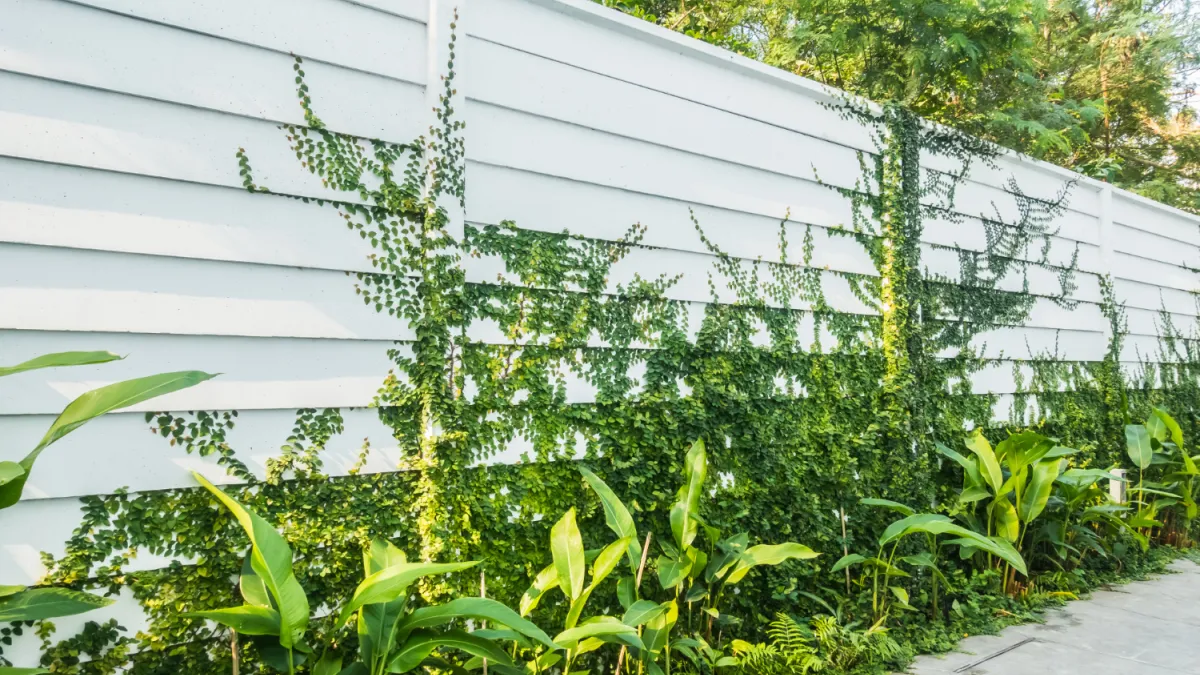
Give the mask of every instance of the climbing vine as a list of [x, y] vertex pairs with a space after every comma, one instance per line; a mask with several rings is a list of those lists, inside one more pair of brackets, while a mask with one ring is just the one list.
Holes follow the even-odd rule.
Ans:
[[[399, 472], [363, 475], [369, 445], [347, 476], [325, 476], [320, 452], [344, 429], [343, 411], [305, 409], [261, 477], [226, 442], [236, 411], [146, 415], [151, 431], [199, 456], [209, 456], [241, 485], [239, 499], [280, 528], [297, 553], [296, 571], [314, 608], [346, 596], [360, 575], [362, 546], [376, 536], [391, 540], [415, 558], [483, 559], [489, 595], [513, 604], [545, 561], [541, 544], [560, 513], [577, 506], [585, 541], [600, 541], [604, 515], [572, 464], [579, 460], [603, 475], [658, 539], [670, 540], [668, 516], [687, 442], [703, 437], [718, 484], [706, 519], [764, 542], [798, 540], [833, 557], [866, 546], [887, 516], [858, 505], [867, 495], [933, 505], [946, 485], [931, 447], [935, 441], [954, 442], [968, 426], [992, 425], [998, 397], [973, 393], [971, 376], [997, 359], [987, 357], [981, 341], [993, 329], [1024, 324], [1037, 301], [1073, 308], [1078, 249], [1067, 262], [1050, 260], [1055, 219], [1066, 209], [1070, 184], [1051, 200], [1029, 196], [1012, 180], [1003, 194], [1012, 203], [969, 215], [955, 199], [974, 162], [991, 163], [996, 150], [978, 140], [927, 125], [901, 107], [841, 109], [874, 131], [874, 150], [860, 153], [861, 176], [854, 186], [829, 186], [852, 203], [852, 220], [831, 233], [858, 241], [874, 265], [870, 275], [827, 271], [814, 264], [814, 227], [783, 218], [778, 229], [778, 260], [743, 260], [726, 253], [693, 213], [695, 233], [711, 260], [706, 305], [676, 299], [680, 277], [652, 275], [614, 284], [615, 270], [635, 251], [649, 251], [640, 223], [614, 241], [525, 229], [518, 223], [462, 224], [451, 215], [465, 204], [463, 124], [455, 115], [454, 41], [436, 119], [426, 135], [405, 143], [355, 137], [329, 128], [321, 118], [299, 57], [293, 71], [305, 124], [282, 125], [282, 141], [332, 198], [290, 197], [255, 181], [252, 157], [239, 148], [234, 155], [245, 188], [266, 198], [299, 199], [336, 212], [351, 234], [369, 243], [372, 271], [355, 274], [351, 289], [369, 310], [392, 317], [410, 337], [393, 345], [372, 406], [401, 452]], [[202, 491], [184, 489], [83, 498], [83, 519], [60, 559], [48, 561], [54, 582], [127, 593], [142, 606], [149, 624], [134, 635], [99, 623], [48, 653], [61, 673], [76, 666], [53, 655], [76, 648], [102, 654], [92, 672], [230, 673], [230, 635], [179, 611], [237, 604], [234, 580], [248, 543]], [[1102, 363], [1067, 363], [1048, 353], [1013, 362], [1020, 385], [1010, 423], [1043, 427], [1088, 450], [1098, 464], [1113, 460], [1121, 447], [1115, 439], [1130, 409], [1167, 397], [1182, 410], [1194, 406], [1200, 355], [1183, 337], [1165, 343], [1177, 361], [1157, 374], [1172, 395], [1146, 386], [1133, 395], [1121, 370], [1122, 311], [1106, 279], [1102, 308], [1113, 327], [1110, 348]], [[829, 578], [808, 563], [777, 567], [746, 579], [732, 604], [750, 632]], [[983, 249], [922, 244], [925, 224], [932, 218], [984, 230]], [[1038, 297], [1028, 281], [1035, 268], [1057, 274], [1059, 291]], [[477, 589], [461, 578], [421, 586], [426, 598]], [[829, 300], [832, 284], [844, 284], [865, 309], [849, 312]], [[930, 270], [929, 255], [949, 252], [958, 261], [955, 274]], [[131, 567], [139, 552], [177, 561], [146, 572]], [[929, 154], [948, 160], [957, 170], [922, 168]], [[519, 461], [493, 462], [514, 447], [525, 449]], [[253, 646], [243, 645], [243, 664], [254, 664]], [[476, 279], [467, 271], [487, 269], [496, 275]]]

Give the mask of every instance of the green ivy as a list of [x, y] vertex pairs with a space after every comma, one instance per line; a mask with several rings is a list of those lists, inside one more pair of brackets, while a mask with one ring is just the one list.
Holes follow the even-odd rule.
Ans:
[[[1071, 186], [1050, 201], [1027, 196], [1014, 181], [1007, 186], [1017, 218], [982, 217], [988, 244], [983, 252], [952, 248], [960, 263], [957, 278], [929, 273], [922, 262], [923, 223], [935, 217], [968, 226], [954, 198], [974, 162], [992, 163], [996, 150], [975, 139], [929, 126], [899, 106], [873, 110], [847, 104], [840, 111], [875, 130], [877, 148], [860, 154], [861, 178], [852, 188], [833, 187], [854, 205], [852, 221], [834, 232], [859, 242], [875, 264], [871, 276], [823, 271], [813, 265], [813, 227], [805, 225], [798, 258], [787, 235], [797, 228], [785, 217], [779, 228], [779, 262], [737, 259], [722, 250], [693, 214], [696, 233], [714, 260], [708, 281], [713, 301], [703, 307], [669, 298], [679, 279], [661, 275], [612, 285], [613, 267], [642, 244], [646, 228], [635, 224], [616, 242], [522, 228], [515, 223], [454, 228], [445, 204], [463, 204], [465, 188], [463, 124], [454, 117], [454, 75], [447, 75], [435, 124], [426, 136], [405, 144], [355, 137], [328, 128], [316, 112], [300, 58], [293, 68], [305, 125], [283, 125], [284, 138], [302, 166], [343, 200], [291, 197], [257, 184], [246, 151], [234, 153], [246, 189], [269, 198], [296, 198], [333, 211], [371, 248], [372, 272], [354, 274], [353, 290], [366, 306], [405, 325], [415, 338], [394, 346], [373, 406], [402, 451], [400, 472], [363, 475], [368, 445], [350, 476], [323, 476], [319, 452], [344, 428], [341, 410], [303, 410], [263, 481], [256, 478], [225, 440], [236, 411], [147, 415], [152, 431], [200, 456], [210, 455], [244, 485], [236, 498], [280, 528], [298, 554], [295, 567], [314, 608], [348, 595], [361, 572], [360, 548], [374, 536], [389, 539], [419, 559], [480, 559], [490, 596], [514, 604], [545, 561], [542, 545], [558, 515], [575, 506], [587, 545], [606, 541], [603, 513], [572, 464], [580, 460], [605, 478], [656, 538], [670, 539], [667, 516], [688, 442], [705, 439], [713, 474], [722, 477], [705, 519], [763, 542], [800, 541], [836, 560], [844, 550], [868, 549], [887, 516], [858, 504], [863, 496], [933, 504], [958, 486], [943, 476], [932, 443], [958, 444], [965, 427], [991, 424], [996, 396], [971, 394], [970, 376], [987, 365], [977, 342], [989, 329], [1024, 323], [1035, 300], [1027, 281], [1031, 267], [1054, 270], [1062, 287], [1049, 298], [1070, 308], [1077, 253], [1067, 265], [1050, 263], [1048, 246]], [[230, 635], [179, 613], [237, 604], [234, 581], [248, 542], [201, 489], [84, 497], [82, 521], [60, 559], [50, 561], [55, 582], [130, 592], [147, 612], [149, 628], [130, 638], [110, 628], [88, 628], [80, 645], [103, 639], [133, 673], [230, 673]], [[1186, 361], [1158, 372], [1164, 389], [1127, 385], [1118, 364], [1124, 323], [1110, 283], [1105, 280], [1105, 311], [1114, 327], [1109, 353], [1100, 363], [1070, 363], [1048, 355], [1023, 361], [1034, 373], [1016, 408], [1036, 398], [1036, 419], [1013, 418], [1013, 426], [1037, 425], [1082, 448], [1097, 465], [1120, 460], [1121, 426], [1130, 410], [1165, 403], [1194, 429], [1200, 357], [1182, 336], [1165, 343]], [[748, 577], [730, 607], [749, 635], [798, 601], [799, 592], [838, 582], [811, 564], [777, 567]], [[829, 305], [823, 284], [830, 276], [844, 280], [873, 314], [847, 313]], [[499, 260], [505, 271], [495, 280], [468, 282], [463, 268], [472, 257]], [[479, 590], [475, 580], [459, 579], [421, 586], [426, 598]], [[127, 570], [139, 551], [183, 560], [152, 572]], [[520, 438], [533, 450], [517, 464], [489, 465], [489, 460]], [[582, 379], [596, 391], [591, 402], [571, 401], [567, 393], [570, 378]], [[960, 170], [940, 173], [920, 166], [923, 153], [950, 158]], [[48, 653], [57, 672], [79, 672], [62, 653], [69, 640]], [[497, 328], [504, 341], [480, 342], [467, 329], [481, 324]], [[242, 669], [254, 667], [253, 647], [243, 644]], [[736, 302], [717, 302], [721, 289], [733, 291]], [[1007, 291], [1011, 279], [1023, 280], [1024, 292]]]

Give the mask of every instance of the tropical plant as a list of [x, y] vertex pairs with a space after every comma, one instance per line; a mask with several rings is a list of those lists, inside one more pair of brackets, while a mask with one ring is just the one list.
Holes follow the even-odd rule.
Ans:
[[1044, 557], [1052, 567], [1067, 571], [1077, 568], [1090, 551], [1106, 557], [1110, 554], [1112, 544], [1123, 531], [1131, 534], [1145, 550], [1149, 542], [1119, 516], [1130, 508], [1113, 502], [1107, 492], [1098, 485], [1099, 480], [1122, 481], [1126, 479], [1107, 471], [1087, 468], [1070, 468], [1057, 477], [1041, 526], [1034, 532], [1031, 551], [1045, 550]]
[[[1032, 524], [1046, 508], [1054, 483], [1067, 464], [1064, 458], [1074, 454], [1076, 450], [1058, 445], [1054, 440], [1032, 431], [1026, 431], [1010, 435], [993, 448], [979, 428], [964, 440], [972, 454], [969, 458], [939, 443], [937, 450], [963, 467], [964, 473], [964, 487], [959, 497], [958, 505], [973, 505], [963, 515], [973, 528], [990, 536], [995, 535], [1014, 545], [1018, 553], [1023, 550], [1023, 542]], [[1008, 566], [1005, 578], [1005, 588], [1014, 583], [1016, 571], [1027, 575], [1027, 570], [1019, 569], [1006, 560]], [[976, 518], [973, 504], [988, 499], [983, 523]]]
[[[704, 440], [696, 440], [689, 449], [684, 459], [684, 481], [669, 512], [673, 542], [659, 542], [662, 553], [655, 562], [661, 588], [673, 593], [673, 598], [667, 601], [667, 611], [649, 623], [643, 662], [649, 666], [664, 657], [669, 671], [671, 643], [670, 633], [678, 619], [681, 601], [688, 606], [688, 631], [699, 635], [691, 621], [693, 603], [699, 603], [704, 622], [703, 636], [706, 644], [711, 643], [714, 623], [724, 618], [719, 609], [725, 591], [743, 579], [753, 568], [763, 565], [777, 565], [788, 560], [804, 560], [816, 558], [819, 554], [806, 546], [793, 542], [771, 545], [750, 545], [747, 532], [723, 538], [719, 529], [707, 523], [700, 514], [707, 469]], [[693, 545], [701, 528], [708, 543], [708, 550], [704, 551]], [[689, 659], [697, 651], [683, 651]]]
[[[1131, 526], [1144, 530], [1165, 526], [1159, 519], [1159, 514], [1167, 509], [1182, 522], [1180, 528], [1186, 537], [1197, 514], [1196, 479], [1200, 472], [1197, 468], [1197, 458], [1191, 457], [1185, 448], [1182, 430], [1176, 420], [1161, 408], [1153, 408], [1144, 425], [1125, 425], [1126, 447], [1128, 456], [1138, 470], [1138, 484], [1129, 491], [1137, 497], [1134, 501], [1139, 507], [1130, 522]], [[1155, 467], [1162, 481], [1145, 481], [1146, 474]]]
[[[644, 645], [638, 635], [638, 627], [661, 611], [632, 604], [623, 619], [605, 615], [582, 618], [583, 611], [590, 596], [612, 573], [629, 551], [630, 537], [626, 536], [612, 542], [590, 557], [585, 550], [573, 507], [552, 527], [550, 541], [552, 563], [539, 572], [531, 586], [522, 597], [519, 608], [521, 616], [527, 616], [552, 589], [560, 589], [569, 603], [562, 631], [554, 638], [554, 644], [566, 650], [565, 657], [552, 653], [535, 654], [535, 660], [529, 664], [531, 670], [540, 670], [554, 665], [564, 658], [563, 670], [568, 673], [577, 658], [608, 643], [641, 649]], [[592, 560], [589, 583], [587, 565], [589, 556]]]
[[[181, 371], [150, 376], [119, 382], [86, 392], [67, 405], [50, 426], [36, 446], [20, 461], [0, 460], [0, 510], [18, 504], [37, 458], [51, 445], [96, 417], [169, 393], [193, 386], [215, 376], [197, 371]], [[60, 587], [27, 588], [20, 585], [0, 586], [0, 623], [35, 621], [79, 614], [112, 604], [112, 600]], [[76, 351], [46, 354], [13, 366], [0, 367], [0, 377], [46, 368], [103, 364], [124, 358], [107, 351]], [[0, 675], [27, 675], [50, 672], [39, 668], [19, 668], [0, 666]]]
[[[1009, 542], [1000, 537], [986, 536], [955, 523], [947, 515], [916, 512], [906, 505], [885, 499], [868, 498], [861, 501], [865, 505], [881, 507], [900, 513], [903, 517], [889, 525], [878, 539], [878, 551], [871, 558], [857, 553], [846, 554], [830, 570], [836, 572], [849, 566], [860, 564], [871, 571], [872, 609], [876, 621], [886, 620], [893, 597], [900, 609], [911, 609], [909, 592], [902, 584], [892, 580], [911, 576], [901, 565], [930, 569], [932, 583], [931, 606], [935, 618], [939, 615], [938, 582], [946, 583], [945, 577], [939, 568], [939, 558], [943, 546], [958, 546], [969, 554], [977, 550], [993, 555], [1025, 574], [1027, 570], [1024, 560]], [[928, 550], [898, 557], [901, 545], [906, 538], [914, 535], [923, 535]], [[951, 539], [941, 539], [941, 535], [951, 535]]]
[[[550, 649], [558, 648], [542, 630], [501, 603], [486, 598], [462, 597], [442, 604], [411, 608], [408, 589], [420, 578], [459, 571], [474, 566], [476, 561], [453, 563], [408, 562], [403, 552], [388, 542], [375, 539], [364, 552], [364, 579], [345, 603], [329, 616], [338, 631], [355, 619], [358, 638], [358, 656], [343, 667], [344, 658], [335, 649], [326, 648], [312, 669], [316, 675], [377, 675], [408, 672], [422, 666], [438, 669], [451, 669], [450, 663], [434, 655], [439, 648], [458, 650], [493, 663], [497, 668], [514, 667], [511, 657], [487, 633], [466, 631], [456, 628], [433, 630], [462, 619], [489, 621]], [[316, 651], [305, 642], [310, 620], [310, 604], [292, 568], [292, 551], [285, 539], [261, 517], [249, 510], [196, 473], [195, 478], [234, 516], [252, 543], [244, 563], [238, 587], [245, 603], [236, 607], [189, 612], [186, 616], [211, 620], [251, 638], [266, 666], [292, 674]]]

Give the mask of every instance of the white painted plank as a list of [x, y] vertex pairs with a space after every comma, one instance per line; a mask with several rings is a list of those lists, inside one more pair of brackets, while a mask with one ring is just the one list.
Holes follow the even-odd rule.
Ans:
[[[284, 132], [270, 122], [58, 83], [0, 71], [0, 155], [232, 187], [243, 186], [235, 154], [239, 147], [247, 150], [257, 183], [286, 194], [351, 200], [348, 194], [322, 188], [320, 180], [304, 169], [289, 149]], [[389, 96], [372, 104], [396, 111], [388, 120], [388, 138], [408, 141], [421, 133], [423, 96], [420, 86], [397, 84], [388, 88]]]
[[0, 362], [8, 366], [42, 354], [63, 351], [107, 350], [126, 357], [120, 361], [90, 366], [37, 370], [0, 380], [0, 415], [56, 414], [78, 394], [106, 383], [163, 372], [195, 369], [220, 374], [215, 380], [138, 405], [134, 410], [269, 409], [369, 406], [393, 363], [387, 356], [389, 349], [408, 349], [390, 341], [271, 338], [114, 333], [18, 331], [0, 331]]
[[230, 2], [226, 0], [200, 0], [184, 3], [164, 3], [153, 0], [76, 0], [83, 4], [131, 16], [273, 49], [286, 53], [296, 53], [368, 71], [398, 76], [399, 69], [407, 68], [408, 44], [394, 42], [394, 38], [411, 22], [424, 23], [428, 17], [428, 0], [253, 0], [245, 2]]
[[268, 195], [252, 194], [240, 187], [221, 187], [0, 157], [0, 241], [51, 246], [373, 273], [368, 257], [372, 250], [370, 244], [349, 230], [335, 208]]
[[[56, 0], [4, 0], [6, 20], [0, 27], [0, 68], [14, 72], [278, 122], [302, 124], [305, 119], [297, 97], [293, 59], [287, 52], [271, 51]], [[305, 73], [321, 116], [333, 129], [358, 135], [405, 141], [408, 135], [397, 137], [397, 119], [390, 105], [398, 102], [393, 92], [421, 86], [424, 75], [424, 26], [403, 20], [386, 43], [406, 45], [408, 53], [393, 56], [408, 66], [399, 81], [315, 61], [305, 65]]]
[[262, 336], [386, 340], [403, 340], [412, 337], [407, 322], [381, 314], [363, 304], [353, 289], [354, 279], [341, 272], [312, 270], [5, 244], [0, 247], [0, 328], [32, 330]]

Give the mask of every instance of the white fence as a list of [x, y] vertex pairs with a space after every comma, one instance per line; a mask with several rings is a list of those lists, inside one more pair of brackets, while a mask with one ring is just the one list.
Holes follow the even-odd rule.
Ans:
[[[23, 454], [70, 398], [103, 382], [187, 367], [223, 373], [218, 379], [142, 407], [148, 409], [241, 411], [229, 441], [245, 457], [262, 459], [277, 452], [300, 408], [343, 407], [347, 430], [330, 444], [325, 466], [335, 474], [352, 464], [365, 437], [377, 449], [371, 469], [392, 468], [391, 437], [366, 407], [389, 365], [385, 349], [407, 336], [399, 323], [362, 305], [345, 273], [370, 270], [367, 247], [331, 211], [245, 192], [234, 153], [244, 147], [254, 160], [256, 179], [278, 191], [317, 197], [327, 194], [289, 152], [278, 124], [304, 122], [292, 77], [292, 53], [303, 57], [318, 114], [335, 130], [398, 141], [412, 139], [430, 126], [454, 8], [447, 0], [0, 0], [0, 361], [11, 364], [40, 353], [71, 349], [107, 349], [131, 356], [118, 364], [38, 372], [0, 380], [0, 434], [9, 456]], [[778, 222], [788, 212], [795, 228], [817, 225], [815, 266], [874, 274], [869, 258], [850, 239], [826, 237], [825, 228], [849, 221], [849, 203], [813, 178], [849, 187], [859, 175], [856, 151], [873, 149], [866, 130], [826, 107], [834, 91], [580, 0], [467, 0], [461, 11], [458, 65], [468, 156], [466, 221], [484, 225], [512, 219], [525, 228], [613, 239], [636, 221], [648, 226], [645, 244], [615, 268], [613, 284], [647, 272], [684, 275], [671, 297], [708, 303], [706, 275], [713, 263], [688, 220], [691, 207], [711, 238], [735, 257], [775, 259]], [[1080, 272], [1073, 311], [1039, 298], [1028, 323], [985, 335], [989, 356], [1020, 358], [1057, 348], [1060, 359], [1099, 360], [1108, 344], [1097, 279], [1110, 273], [1130, 319], [1125, 361], [1156, 358], [1159, 308], [1171, 311], [1178, 326], [1193, 325], [1200, 230], [1197, 218], [1087, 179], [1079, 179], [1052, 243], [1051, 260], [1064, 266], [1078, 248]], [[187, 486], [189, 468], [211, 465], [152, 434], [139, 411], [106, 416], [59, 444], [41, 460], [22, 504], [0, 524], [0, 583], [26, 583], [41, 575], [38, 551], [57, 553], [79, 520], [79, 495]], [[968, 222], [927, 224], [927, 242], [982, 249], [985, 235], [976, 215], [1014, 204], [1003, 186], [1010, 175], [1030, 194], [1051, 196], [1077, 175], [1009, 154], [993, 170], [979, 165], [959, 192], [958, 207]], [[1012, 365], [1001, 362], [977, 375], [976, 392], [1013, 392]], [[955, 275], [955, 256], [926, 249], [926, 264]], [[1031, 277], [1034, 292], [1057, 293], [1053, 270]], [[469, 278], [485, 282], [496, 273], [485, 261], [468, 267]], [[857, 308], [833, 283], [831, 296], [842, 309]], [[585, 400], [591, 392], [581, 385], [571, 395]]]

